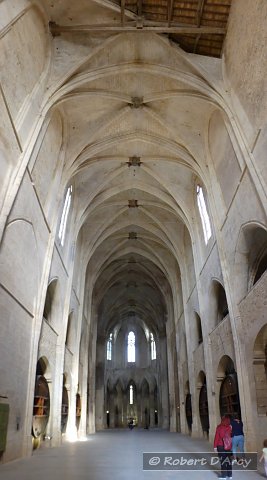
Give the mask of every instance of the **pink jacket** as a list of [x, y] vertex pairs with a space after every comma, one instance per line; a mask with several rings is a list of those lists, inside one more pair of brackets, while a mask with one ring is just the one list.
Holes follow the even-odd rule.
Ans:
[[231, 436], [231, 431], [232, 429], [230, 423], [230, 419], [227, 417], [222, 417], [222, 419], [221, 423], [217, 426], [214, 439], [214, 448], [217, 448], [217, 446], [224, 446], [223, 439], [227, 431], [230, 436]]

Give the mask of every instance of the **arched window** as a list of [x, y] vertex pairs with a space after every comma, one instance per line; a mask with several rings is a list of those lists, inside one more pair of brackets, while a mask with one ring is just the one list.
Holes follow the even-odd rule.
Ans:
[[197, 336], [197, 340], [199, 345], [200, 344], [203, 342], [203, 338], [202, 329], [201, 320], [198, 314], [196, 313], [195, 312], [196, 320]]
[[130, 405], [133, 405], [134, 401], [133, 403], [133, 385], [130, 385], [129, 394], [129, 401]]
[[128, 362], [135, 362], [135, 335], [133, 331], [131, 331], [130, 333], [129, 331], [128, 338], [127, 352], [128, 354]]
[[205, 200], [202, 187], [199, 185], [197, 185], [196, 194], [197, 192], [197, 202], [200, 215], [202, 224], [205, 242], [207, 244], [209, 239], [211, 238], [211, 226], [209, 216], [208, 214]]
[[112, 333], [110, 333], [109, 338], [107, 342], [107, 360], [111, 360], [112, 358]]
[[253, 285], [258, 281], [267, 269], [267, 251], [261, 258], [259, 262], [258, 263], [255, 275], [253, 282]]
[[150, 338], [151, 354], [151, 360], [155, 360], [156, 358], [156, 344], [155, 342], [153, 333], [150, 333]]
[[58, 235], [60, 242], [60, 243], [63, 247], [64, 243], [66, 230], [67, 221], [70, 208], [71, 204], [72, 190], [72, 186], [69, 186], [67, 190], [65, 198], [64, 205], [60, 222], [59, 230]]
[[227, 316], [229, 312], [226, 294], [224, 289], [220, 283], [218, 283], [217, 295], [218, 307], [218, 322], [220, 321]]

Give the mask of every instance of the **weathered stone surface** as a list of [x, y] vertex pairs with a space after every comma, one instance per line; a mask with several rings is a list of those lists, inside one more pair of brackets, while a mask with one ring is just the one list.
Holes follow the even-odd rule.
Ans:
[[[65, 438], [73, 439], [106, 427], [125, 426], [131, 414], [143, 426], [160, 426], [202, 438], [204, 434], [199, 413], [199, 395], [202, 386], [206, 384], [211, 441], [220, 416], [220, 386], [228, 374], [237, 373], [241, 411], [247, 437], [247, 448], [259, 450], [267, 428], [266, 417], [267, 276], [265, 271], [267, 246], [266, 91], [266, 0], [233, 0], [222, 59], [187, 53], [163, 35], [152, 32], [85, 32], [50, 35], [49, 22], [67, 25], [121, 23], [120, 6], [111, 1], [76, 0], [48, 1], [4, 0], [0, 4], [0, 307], [0, 396], [11, 405], [6, 450], [1, 457], [3, 462], [31, 454], [32, 448], [31, 428], [37, 363], [48, 383], [50, 395], [50, 417], [42, 445], [56, 446], [61, 443], [62, 390], [64, 383], [68, 394], [68, 420]], [[136, 362], [127, 362], [127, 338], [131, 329], [135, 334]], [[203, 228], [204, 210], [199, 210], [201, 186], [210, 224], [206, 224], [206, 241]], [[190, 393], [192, 408], [191, 433], [185, 403]], [[112, 333], [112, 360], [107, 360], [107, 343]], [[129, 406], [129, 385], [135, 387], [134, 404]], [[155, 339], [156, 359], [152, 360], [151, 332]], [[82, 403], [77, 407], [77, 393]], [[126, 11], [127, 18], [135, 15]]]

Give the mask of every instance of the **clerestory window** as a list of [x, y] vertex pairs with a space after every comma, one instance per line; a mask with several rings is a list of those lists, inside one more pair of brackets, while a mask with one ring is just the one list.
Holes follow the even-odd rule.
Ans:
[[62, 246], [64, 245], [66, 230], [67, 221], [70, 208], [71, 204], [72, 190], [72, 186], [69, 186], [66, 193], [65, 198], [64, 205], [60, 222], [59, 230], [58, 235], [60, 242]]
[[134, 363], [135, 361], [135, 335], [133, 331], [130, 331], [128, 335], [128, 340], [127, 351], [128, 361], [130, 364], [130, 362]]
[[156, 345], [153, 333], [150, 333], [150, 338], [151, 354], [151, 360], [155, 360], [156, 358]]
[[129, 394], [129, 401], [130, 405], [133, 405], [134, 401], [133, 403], [133, 385], [130, 385]]
[[204, 236], [205, 243], [207, 244], [209, 239], [210, 239], [212, 234], [211, 230], [211, 226], [209, 217], [205, 200], [202, 187], [199, 185], [197, 185], [197, 190], [196, 188], [197, 196], [197, 202], [200, 215], [201, 219]]
[[112, 358], [112, 337], [113, 337], [112, 333], [110, 333], [107, 343], [107, 360], [111, 360]]

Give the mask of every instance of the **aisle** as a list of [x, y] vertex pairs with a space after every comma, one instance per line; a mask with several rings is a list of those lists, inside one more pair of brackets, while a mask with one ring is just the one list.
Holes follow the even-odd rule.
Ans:
[[[210, 450], [210, 446], [206, 441], [193, 440], [189, 437], [174, 433], [158, 430], [138, 430], [113, 430], [101, 432], [89, 436], [86, 442], [67, 443], [58, 448], [49, 449], [45, 448], [35, 451], [32, 457], [14, 462], [0, 467], [0, 480], [7, 480], [107, 480], [166, 480], [170, 479], [191, 480], [216, 480], [218, 476], [216, 472], [212, 471], [143, 471], [143, 452], [201, 452]], [[234, 472], [232, 480], [261, 480], [261, 476], [254, 472]]]

